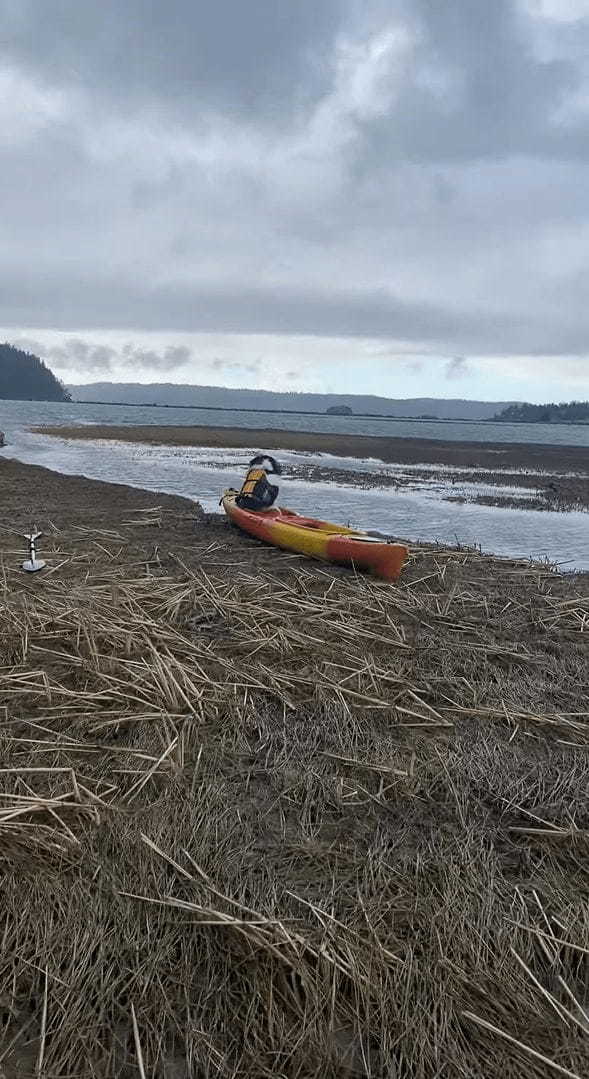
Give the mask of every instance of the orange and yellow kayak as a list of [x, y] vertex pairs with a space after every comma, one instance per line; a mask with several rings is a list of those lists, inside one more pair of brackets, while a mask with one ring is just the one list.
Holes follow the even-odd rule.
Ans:
[[226, 490], [222, 499], [223, 508], [231, 522], [252, 536], [278, 547], [332, 562], [369, 570], [385, 580], [392, 581], [398, 578], [408, 553], [407, 548], [403, 544], [390, 543], [341, 525], [301, 516], [293, 511], [279, 507], [261, 511], [244, 510], [236, 505], [237, 491]]

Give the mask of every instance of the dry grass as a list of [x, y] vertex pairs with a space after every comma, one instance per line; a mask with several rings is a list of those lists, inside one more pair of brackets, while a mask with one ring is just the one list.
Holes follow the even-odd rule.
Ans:
[[411, 564], [396, 588], [269, 552], [252, 567], [253, 544], [210, 542], [190, 561], [120, 551], [123, 525], [111, 534], [92, 532], [62, 551], [67, 570], [29, 581], [5, 572], [2, 605], [0, 844], [2, 943], [0, 962], [0, 1073], [65, 1076], [442, 1077], [586, 1076], [589, 1072], [589, 817], [588, 584], [519, 563], [499, 562], [470, 552], [414, 550]]

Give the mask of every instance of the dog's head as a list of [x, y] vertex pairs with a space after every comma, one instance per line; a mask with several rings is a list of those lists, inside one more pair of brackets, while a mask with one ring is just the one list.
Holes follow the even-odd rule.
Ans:
[[271, 456], [262, 454], [254, 457], [249, 463], [249, 467], [261, 467], [268, 473], [280, 475], [281, 473], [281, 468], [277, 461]]

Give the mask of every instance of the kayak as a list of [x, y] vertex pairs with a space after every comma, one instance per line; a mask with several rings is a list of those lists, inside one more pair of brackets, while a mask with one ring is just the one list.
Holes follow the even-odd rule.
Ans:
[[221, 503], [231, 522], [247, 533], [274, 546], [335, 563], [369, 570], [381, 578], [392, 582], [398, 578], [408, 553], [407, 547], [401, 544], [387, 542], [360, 531], [336, 524], [302, 516], [289, 509], [279, 507], [258, 511], [244, 510], [236, 505], [237, 490], [225, 490]]

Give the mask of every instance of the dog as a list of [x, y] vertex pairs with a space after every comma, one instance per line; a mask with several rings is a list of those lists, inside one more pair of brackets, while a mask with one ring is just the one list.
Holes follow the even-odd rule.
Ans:
[[281, 475], [281, 467], [272, 456], [265, 455], [258, 455], [250, 461], [246, 477], [236, 499], [237, 506], [244, 509], [256, 511], [268, 509], [274, 504], [279, 492], [279, 487], [268, 482], [268, 474]]

